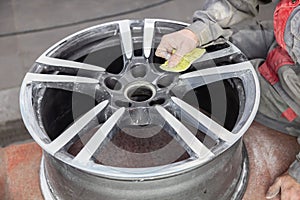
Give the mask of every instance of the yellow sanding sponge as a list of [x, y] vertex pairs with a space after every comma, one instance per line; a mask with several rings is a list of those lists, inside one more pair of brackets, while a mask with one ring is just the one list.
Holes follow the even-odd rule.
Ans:
[[181, 72], [187, 70], [195, 60], [199, 59], [205, 52], [205, 49], [204, 49], [197, 48], [192, 51], [184, 56], [183, 57], [180, 61], [179, 64], [174, 67], [168, 67], [168, 61], [167, 61], [159, 67], [163, 70], [171, 72]]

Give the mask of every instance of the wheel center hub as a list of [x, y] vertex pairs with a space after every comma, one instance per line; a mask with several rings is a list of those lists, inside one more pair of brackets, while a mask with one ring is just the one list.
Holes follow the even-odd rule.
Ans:
[[124, 95], [129, 101], [140, 102], [144, 102], [149, 100], [153, 98], [156, 94], [156, 89], [151, 83], [144, 81], [136, 81], [128, 85], [127, 86], [124, 91]]

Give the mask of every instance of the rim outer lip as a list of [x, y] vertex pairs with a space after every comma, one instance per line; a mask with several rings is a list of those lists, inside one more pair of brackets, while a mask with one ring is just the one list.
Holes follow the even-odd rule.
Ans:
[[[242, 154], [243, 152], [243, 160], [241, 173], [239, 178], [238, 183], [237, 183], [231, 199], [233, 200], [240, 199], [243, 197], [246, 191], [248, 182], [249, 180], [249, 160], [247, 151], [245, 146], [243, 142]], [[56, 200], [56, 199], [49, 186], [45, 172], [45, 159], [43, 154], [41, 161], [40, 168], [40, 184], [42, 192], [43, 195], [46, 200]]]

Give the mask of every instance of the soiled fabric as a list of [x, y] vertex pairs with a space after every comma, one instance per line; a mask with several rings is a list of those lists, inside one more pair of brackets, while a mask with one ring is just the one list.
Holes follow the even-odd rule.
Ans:
[[[253, 64], [256, 69], [263, 63], [268, 54], [277, 44], [274, 35], [273, 26], [273, 22], [258, 22], [253, 19], [258, 13], [260, 1], [254, 0], [207, 0], [202, 9], [195, 12], [193, 18], [194, 22], [187, 28], [195, 33], [198, 37], [201, 46], [216, 40], [221, 37], [229, 39], [244, 53]], [[300, 136], [300, 120], [299, 116], [291, 122], [281, 115], [290, 107], [289, 103], [282, 98], [282, 94], [279, 94], [258, 72], [261, 88], [261, 101], [256, 120], [273, 129], [298, 137]], [[284, 35], [284, 39], [286, 43], [288, 53], [296, 64], [285, 66], [278, 71], [280, 86], [284, 94], [291, 98], [296, 105], [300, 106], [300, 84], [299, 86], [300, 74], [299, 66], [300, 58], [300, 8], [297, 7], [292, 13], [288, 20]], [[300, 182], [300, 161], [295, 160], [289, 170], [290, 175]]]
[[250, 1], [244, 0], [209, 0], [204, 3], [204, 7], [202, 9], [195, 12], [193, 18], [194, 23], [189, 26], [188, 29], [192, 30], [198, 37], [201, 45], [206, 44], [220, 37], [228, 38], [233, 32], [228, 28], [243, 21], [252, 18], [257, 15], [258, 11], [258, 4], [257, 0]]
[[297, 7], [292, 13], [290, 16], [285, 29], [284, 34], [284, 40], [286, 44], [288, 52], [295, 62], [296, 62], [300, 63], [300, 19], [300, 7]]
[[254, 121], [244, 136], [244, 142], [247, 148], [248, 154], [249, 155], [250, 173], [247, 189], [245, 194], [243, 200], [259, 200], [266, 199], [265, 195], [269, 187], [274, 181], [277, 177], [283, 173], [289, 168], [289, 164], [294, 160], [295, 156], [300, 149], [295, 137], [290, 136], [286, 134], [276, 131], [260, 124]]

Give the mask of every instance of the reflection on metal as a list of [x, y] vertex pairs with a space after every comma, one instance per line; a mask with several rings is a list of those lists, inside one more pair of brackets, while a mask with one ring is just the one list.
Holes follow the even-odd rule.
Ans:
[[49, 144], [47, 144], [46, 149], [47, 147], [49, 153], [53, 155], [68, 143], [74, 136], [78, 134], [78, 132], [86, 126], [92, 119], [96, 117], [96, 115], [100, 112], [107, 106], [108, 102], [109, 101], [103, 101], [84, 115], [78, 120], [73, 123], [69, 128], [62, 133], [53, 141]]
[[122, 46], [125, 53], [127, 59], [131, 59], [131, 58], [133, 54], [133, 49], [131, 33], [130, 26], [130, 21], [128, 20], [123, 20], [125, 21], [120, 21], [119, 24], [120, 34]]
[[180, 29], [188, 24], [168, 20], [146, 19], [144, 20], [126, 20], [109, 23], [92, 27], [74, 34], [62, 40], [50, 48], [39, 58], [25, 77], [20, 94], [21, 112], [26, 126], [32, 136], [44, 150], [44, 156], [41, 167], [41, 184], [45, 199], [89, 199], [98, 198], [102, 200], [121, 199], [141, 200], [162, 199], [201, 199], [206, 200], [217, 199], [224, 200], [242, 197], [247, 177], [247, 157], [244, 152], [241, 138], [252, 122], [258, 108], [259, 94], [258, 80], [251, 64], [235, 46], [229, 42], [207, 46], [207, 53], [193, 64], [189, 70], [181, 74], [162, 71], [158, 68], [164, 61], [153, 55], [162, 36]]
[[155, 27], [155, 20], [149, 19], [145, 19], [144, 24], [143, 42], [143, 46], [144, 56], [147, 58], [151, 57], [150, 56], [153, 43]]
[[180, 138], [196, 155], [197, 158], [201, 159], [208, 160], [214, 156], [214, 154], [196, 138], [183, 124], [167, 111], [167, 110], [160, 106], [156, 106], [157, 111], [159, 112], [161, 116], [165, 119], [176, 132]]
[[236, 53], [240, 53], [240, 50], [229, 42], [226, 43], [231, 44], [229, 47], [219, 50], [212, 52], [207, 53], [197, 60], [199, 62], [207, 61], [208, 60], [212, 60], [218, 58], [227, 56], [232, 55]]
[[181, 108], [196, 120], [203, 126], [205, 127], [205, 130], [202, 130], [204, 133], [206, 130], [211, 132], [226, 142], [233, 144], [239, 137], [234, 135], [229, 131], [224, 128], [210, 118], [205, 115], [201, 112], [196, 109], [183, 101], [175, 97], [172, 97], [172, 100]]
[[124, 112], [124, 108], [120, 108], [107, 120], [89, 141], [85, 146], [75, 158], [74, 160], [76, 161], [83, 162], [88, 162], [92, 155], [93, 155], [103, 142], [108, 136], [112, 129], [116, 124]]
[[104, 71], [106, 70], [99, 66], [95, 66], [88, 64], [75, 62], [67, 60], [65, 60], [57, 58], [49, 57], [44, 54], [43, 55], [39, 57], [36, 61], [38, 63], [46, 65], [64, 67], [71, 68], [88, 70], [99, 71]]
[[84, 77], [69, 76], [61, 75], [53, 75], [41, 74], [31, 73], [27, 73], [25, 79], [27, 82], [27, 84], [29, 84], [33, 82], [46, 83], [50, 82], [59, 83], [89, 83], [96, 84], [100, 82], [98, 80]]

